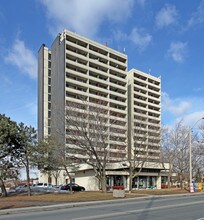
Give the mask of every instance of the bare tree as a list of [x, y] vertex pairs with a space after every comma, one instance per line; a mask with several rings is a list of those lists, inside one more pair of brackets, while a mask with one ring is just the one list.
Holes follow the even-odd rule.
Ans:
[[[167, 130], [163, 137], [163, 144], [162, 153], [165, 160], [168, 160], [171, 166], [169, 176], [173, 172], [177, 174], [177, 179], [181, 188], [185, 187], [184, 186], [184, 182], [189, 182], [189, 143], [189, 135], [190, 129], [187, 125], [186, 127], [181, 120], [172, 128]], [[192, 138], [192, 143], [193, 155], [195, 155], [195, 147], [196, 137], [194, 134]], [[192, 163], [195, 165], [193, 167], [195, 168], [198, 161], [198, 157], [193, 157]]]
[[57, 142], [53, 137], [49, 137], [44, 140], [39, 142], [35, 157], [35, 162], [38, 166], [42, 173], [44, 173], [48, 174], [48, 178], [51, 178], [52, 174], [55, 178], [55, 182], [57, 183], [57, 178], [58, 178], [61, 171], [64, 170], [69, 178], [70, 180], [70, 191], [72, 191], [72, 179], [71, 172], [73, 172], [77, 169], [77, 165], [70, 160], [66, 157], [66, 153], [65, 146], [58, 143]]
[[[132, 190], [133, 179], [138, 176], [141, 172], [146, 161], [147, 161], [148, 155], [148, 145], [146, 144], [147, 136], [147, 132], [146, 132], [140, 127], [141, 128], [136, 130], [135, 133], [133, 145], [131, 149], [129, 149], [129, 153], [127, 161], [128, 162], [129, 172], [129, 192], [133, 191]], [[146, 134], [141, 136], [141, 132], [144, 133]]]
[[[167, 175], [168, 179], [168, 188], [170, 188], [172, 184], [171, 179], [173, 173], [173, 169], [174, 161], [176, 157], [176, 149], [174, 145], [172, 145], [171, 138], [171, 132], [169, 128], [165, 127], [163, 127], [161, 133], [161, 160], [163, 167], [164, 170]], [[165, 163], [169, 163], [169, 169], [167, 170], [165, 166]]]
[[[133, 179], [139, 176], [145, 166], [148, 162], [157, 162], [160, 160], [160, 156], [158, 153], [159, 149], [160, 151], [160, 129], [154, 127], [154, 128], [151, 129], [155, 131], [153, 132], [149, 130], [145, 127], [142, 126], [145, 126], [137, 122], [137, 125], [134, 130], [134, 134], [133, 143], [129, 149], [128, 158], [127, 160], [129, 168], [129, 192], [133, 191], [132, 190]], [[155, 144], [159, 147], [158, 149], [155, 148]], [[153, 159], [156, 155], [157, 159]], [[155, 167], [158, 163], [154, 163], [156, 164]]]
[[[118, 132], [122, 126], [119, 121], [109, 118], [109, 113], [108, 109], [103, 101], [98, 101], [95, 105], [87, 102], [75, 103], [70, 102], [66, 109], [65, 119], [66, 121], [66, 156], [77, 162], [85, 163], [91, 166], [95, 172], [95, 175], [98, 179], [101, 184], [102, 192], [106, 192], [106, 170], [107, 164], [113, 161], [121, 160], [122, 155], [121, 154], [120, 148], [125, 146], [126, 137]], [[110, 150], [110, 141], [115, 142], [119, 142], [120, 147], [118, 149], [118, 152], [114, 152], [114, 155]]]
[[52, 175], [55, 179], [55, 185], [58, 185], [58, 179], [60, 176], [60, 174], [62, 170], [61, 168], [57, 168], [57, 169], [52, 171], [51, 173]]
[[192, 146], [192, 164], [193, 176], [196, 182], [201, 182], [203, 177], [204, 171], [204, 162], [203, 147], [203, 143], [196, 139], [193, 143]]
[[[75, 159], [73, 158], [69, 158], [67, 155], [66, 150], [67, 150], [65, 145], [57, 144], [58, 143], [54, 140], [55, 141], [51, 143], [52, 148], [52, 152], [54, 156], [54, 159], [56, 162], [58, 169], [64, 170], [70, 181], [70, 190], [72, 193], [72, 173], [74, 173], [78, 168], [78, 164], [77, 164]], [[55, 174], [56, 176], [56, 173]]]
[[204, 174], [204, 140], [204, 123], [201, 123], [198, 130], [197, 129], [194, 135], [193, 134], [192, 143], [192, 165], [194, 177], [198, 182], [202, 181], [202, 178]]
[[102, 191], [106, 191], [106, 177], [105, 170], [107, 162], [108, 154], [108, 136], [109, 138], [108, 130], [109, 132], [108, 125], [108, 118], [104, 115], [107, 114], [106, 110], [95, 107], [96, 108], [86, 105], [85, 109], [80, 108], [76, 103], [74, 106], [68, 106], [66, 110], [66, 124], [70, 126], [68, 127], [66, 133], [68, 133], [67, 138], [67, 142], [68, 146], [66, 152], [67, 152], [67, 156], [76, 160], [80, 160], [83, 163], [89, 164], [94, 170], [97, 178], [101, 181]]
[[43, 174], [47, 174], [48, 178], [48, 183], [50, 183], [52, 172], [59, 169], [57, 161], [54, 156], [51, 142], [51, 138], [49, 137], [50, 138], [45, 138], [45, 139], [38, 142], [38, 146], [37, 146], [33, 163], [34, 163]]
[[174, 129], [171, 132], [171, 137], [170, 135], [171, 141], [171, 143], [175, 151], [174, 165], [173, 168], [174, 172], [178, 174], [178, 180], [180, 184], [181, 188], [183, 188], [184, 184], [183, 186], [184, 181], [188, 181], [188, 177], [186, 177], [186, 174], [189, 173], [189, 129], [187, 126], [183, 125], [183, 122], [181, 121], [176, 124]]
[[[178, 180], [182, 189], [184, 181], [189, 182], [189, 146], [190, 144], [189, 135], [192, 129], [182, 123], [181, 119], [175, 126], [171, 128], [164, 128], [162, 132], [162, 161], [170, 163], [170, 168], [168, 174], [168, 184], [169, 186], [170, 177], [172, 176], [173, 172], [177, 174]], [[198, 132], [192, 134], [191, 144], [192, 146], [192, 164], [193, 176], [199, 178], [203, 169], [204, 160], [203, 159], [203, 147], [202, 140], [200, 143], [199, 138], [200, 138]], [[202, 135], [202, 126], [201, 124], [200, 131]]]

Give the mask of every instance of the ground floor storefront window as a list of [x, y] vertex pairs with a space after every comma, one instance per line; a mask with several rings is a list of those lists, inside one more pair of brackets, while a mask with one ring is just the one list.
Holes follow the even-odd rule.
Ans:
[[161, 179], [161, 183], [164, 184], [168, 184], [168, 177], [166, 176], [162, 176]]
[[[157, 185], [158, 177], [156, 176], [140, 176], [133, 178], [132, 184], [132, 188], [135, 189], [154, 189], [158, 187]], [[107, 177], [106, 175], [106, 180], [107, 190], [111, 190], [113, 186], [124, 186], [125, 189], [128, 189], [129, 187], [129, 176], [125, 175], [108, 175]]]
[[124, 186], [126, 189], [127, 185], [127, 176], [119, 175], [110, 175], [106, 177], [107, 181], [107, 187], [118, 186]]
[[156, 188], [156, 185], [157, 177], [151, 176], [141, 176], [139, 177], [135, 177], [133, 180], [132, 187], [135, 188], [141, 189], [152, 188], [150, 189]]

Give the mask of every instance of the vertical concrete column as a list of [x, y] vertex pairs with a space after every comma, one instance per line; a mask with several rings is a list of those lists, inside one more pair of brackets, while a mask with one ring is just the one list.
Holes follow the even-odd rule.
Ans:
[[127, 188], [127, 180], [126, 176], [123, 176], [123, 184], [124, 188]]
[[159, 176], [157, 178], [157, 189], [161, 189], [161, 176], [159, 172]]
[[127, 177], [127, 183], [126, 186], [128, 190], [129, 188], [129, 181], [130, 177], [128, 175]]
[[110, 182], [111, 188], [114, 184], [113, 176], [110, 176]]
[[149, 180], [149, 176], [147, 176], [147, 182], [146, 187], [149, 188], [150, 187]]
[[137, 189], [139, 189], [140, 179], [138, 175], [137, 180]]

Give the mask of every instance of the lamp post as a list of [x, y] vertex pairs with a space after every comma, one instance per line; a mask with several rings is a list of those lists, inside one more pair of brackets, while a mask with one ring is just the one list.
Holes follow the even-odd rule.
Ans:
[[190, 180], [189, 184], [189, 188], [191, 188], [192, 180], [192, 130], [195, 125], [201, 120], [204, 119], [204, 117], [200, 118], [198, 121], [197, 120], [191, 128], [190, 126], [189, 133], [189, 180], [190, 178], [189, 182]]

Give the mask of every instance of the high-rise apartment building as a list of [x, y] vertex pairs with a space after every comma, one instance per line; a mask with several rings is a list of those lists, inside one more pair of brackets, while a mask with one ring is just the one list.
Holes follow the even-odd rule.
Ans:
[[99, 106], [104, 109], [105, 117], [110, 121], [106, 124], [110, 124], [108, 142], [109, 155], [112, 159], [119, 156], [125, 158], [127, 149], [127, 55], [118, 52], [104, 45], [100, 44], [78, 35], [69, 31], [65, 30], [62, 34], [58, 35], [53, 44], [50, 50], [43, 45], [39, 52], [39, 120], [38, 125], [39, 137], [44, 137], [51, 132], [60, 131], [66, 138], [66, 125], [64, 120], [59, 120], [65, 114], [65, 108], [71, 104], [85, 105], [88, 103], [89, 107]]
[[[151, 162], [159, 162], [160, 158], [160, 133], [161, 111], [161, 83], [160, 79], [134, 69], [128, 72], [127, 65], [127, 55], [119, 52], [89, 39], [67, 30], [65, 30], [57, 36], [50, 49], [43, 44], [40, 49], [38, 61], [39, 65], [38, 72], [38, 129], [39, 139], [43, 139], [50, 134], [60, 134], [59, 138], [64, 145], [70, 145], [68, 135], [70, 126], [66, 124], [65, 116], [67, 107], [71, 105], [76, 107], [75, 111], [88, 108], [94, 110], [95, 106], [100, 107], [105, 113], [104, 117], [107, 119], [108, 129], [107, 148], [109, 152], [110, 161], [117, 161], [121, 158], [124, 160], [131, 159], [133, 152], [137, 154], [138, 160], [145, 160]], [[126, 185], [128, 176], [127, 167], [119, 168], [114, 171], [108, 171], [109, 179], [112, 184], [119, 182]], [[148, 187], [148, 176], [153, 168], [146, 165], [145, 170], [141, 172], [143, 183], [146, 175], [147, 177], [142, 187]], [[162, 167], [156, 167], [157, 177]], [[157, 178], [154, 170], [152, 175]], [[119, 176], [124, 175], [122, 179]], [[84, 175], [83, 171], [80, 175]]]
[[137, 70], [133, 68], [128, 74], [128, 118], [129, 122], [128, 127], [128, 141], [129, 139], [128, 145], [131, 150], [129, 156], [133, 158], [133, 152], [137, 158], [137, 159], [158, 162], [160, 161], [160, 138], [161, 116], [161, 82], [160, 78], [155, 77]]

